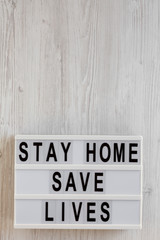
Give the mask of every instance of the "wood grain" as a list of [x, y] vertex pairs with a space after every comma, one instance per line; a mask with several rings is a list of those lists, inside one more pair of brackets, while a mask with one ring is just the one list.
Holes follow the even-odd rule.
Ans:
[[[160, 31], [160, 0], [47, 0], [0, 0], [0, 240], [29, 240], [54, 239], [79, 240], [83, 239], [92, 240], [105, 239], [136, 240], [158, 240], [160, 233], [160, 149]], [[14, 134], [109, 134], [142, 135], [144, 139], [144, 179], [143, 190], [144, 194], [143, 213], [143, 230], [118, 231], [56, 230], [13, 230], [13, 187], [14, 165]]]

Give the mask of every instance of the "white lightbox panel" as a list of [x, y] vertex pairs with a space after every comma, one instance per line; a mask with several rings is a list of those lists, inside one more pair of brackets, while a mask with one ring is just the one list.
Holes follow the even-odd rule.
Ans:
[[[134, 225], [136, 226], [140, 224], [140, 201], [136, 200], [94, 200], [96, 199], [88, 200], [77, 200], [73, 199], [67, 200], [58, 199], [50, 200], [47, 199], [43, 200], [37, 200], [30, 199], [26, 200], [22, 199], [16, 199], [16, 217], [15, 221], [17, 226], [20, 224], [28, 224], [26, 225], [32, 224], [36, 225], [47, 224], [52, 224], [54, 229], [57, 226], [54, 224], [91, 224], [89, 225], [95, 224], [99, 224], [108, 225], [112, 224], [115, 225], [119, 225], [119, 227], [124, 224], [129, 225]], [[79, 216], [78, 221], [76, 221], [73, 209], [72, 202], [76, 206], [77, 214], [81, 202], [81, 210]], [[109, 208], [105, 208], [105, 210], [108, 210], [108, 214], [110, 215], [107, 221], [107, 214], [101, 211], [101, 207], [102, 203], [108, 203]], [[62, 201], [65, 205], [65, 216], [64, 221], [62, 221]], [[93, 204], [89, 206], [91, 211], [89, 214], [89, 220], [87, 220], [87, 203]], [[47, 221], [45, 215], [45, 210], [46, 212], [45, 205], [48, 202]], [[105, 221], [102, 221], [101, 216], [102, 214], [105, 219], [106, 217]]]
[[[98, 184], [99, 187], [103, 187], [104, 191], [98, 193], [100, 194], [117, 195], [121, 194], [130, 195], [140, 195], [141, 191], [141, 175], [140, 171], [135, 171], [131, 170], [127, 171], [121, 170], [103, 170], [105, 171], [99, 170], [65, 170], [60, 169], [56, 170], [39, 170], [31, 169], [27, 170], [23, 169], [21, 170], [17, 169], [16, 172], [16, 194], [62, 194], [66, 193], [79, 194], [95, 194], [94, 189], [95, 177], [95, 173], [103, 173], [103, 177], [99, 177], [99, 179], [103, 180], [103, 184]], [[76, 191], [68, 192], [65, 191], [69, 174], [71, 171], [73, 174], [76, 187]], [[62, 186], [60, 191], [56, 192], [52, 187], [53, 184], [56, 185], [52, 178], [53, 174], [57, 172], [61, 174], [61, 184]], [[83, 173], [84, 180], [86, 180], [89, 173], [88, 184], [86, 191], [83, 191], [82, 183], [81, 182], [80, 173]]]
[[[16, 145], [16, 163], [19, 164], [84, 164], [88, 165], [93, 164], [100, 164], [104, 165], [108, 164], [131, 165], [139, 165], [141, 158], [141, 151], [140, 147], [141, 143], [141, 138], [133, 139], [131, 140], [124, 137], [120, 140], [115, 138], [111, 139], [111, 138], [103, 140], [103, 135], [99, 139], [98, 137], [92, 140], [92, 137], [88, 137], [88, 141], [85, 136], [81, 136], [83, 141], [79, 141], [79, 140], [72, 136], [68, 136], [68, 140], [62, 137], [63, 136], [58, 136], [53, 139], [47, 138], [42, 136], [42, 138], [40, 137], [33, 138], [28, 136], [27, 138], [23, 139], [17, 136]], [[118, 162], [115, 152], [117, 153], [117, 149], [120, 151], [124, 149], [124, 159]], [[132, 154], [132, 161], [129, 161], [129, 154], [131, 148]], [[90, 153], [87, 162], [86, 158], [86, 154], [88, 148]], [[65, 154], [63, 146], [67, 152], [68, 148], [67, 157], [67, 161], [65, 161]], [[93, 154], [90, 152], [94, 151], [95, 158], [93, 158]], [[27, 153], [27, 158], [25, 161], [26, 151]], [[50, 158], [47, 157], [50, 152]], [[139, 161], [133, 161], [137, 159]], [[87, 144], [89, 145], [87, 149]], [[104, 145], [102, 148], [102, 143]], [[66, 147], [69, 145], [69, 148]]]

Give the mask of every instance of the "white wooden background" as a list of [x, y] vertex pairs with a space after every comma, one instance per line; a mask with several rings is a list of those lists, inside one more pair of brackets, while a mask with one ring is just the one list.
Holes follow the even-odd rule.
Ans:
[[[160, 235], [160, 0], [154, 0], [16, 0], [0, 0], [0, 240], [75, 240], [85, 239], [90, 240], [123, 240], [158, 240]], [[144, 139], [144, 179], [143, 230], [96, 231], [80, 230], [13, 230], [13, 193], [14, 159], [14, 134], [105, 134], [142, 135]]]

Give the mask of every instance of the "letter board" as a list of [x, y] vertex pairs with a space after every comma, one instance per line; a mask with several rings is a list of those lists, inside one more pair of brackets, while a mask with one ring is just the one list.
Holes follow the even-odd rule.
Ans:
[[142, 137], [136, 136], [116, 136], [82, 135], [68, 135], [64, 136], [56, 135], [51, 136], [46, 135], [40, 136], [20, 135], [15, 137], [15, 185], [14, 204], [15, 208], [14, 215], [14, 224], [15, 228], [52, 229], [138, 229], [142, 227]]

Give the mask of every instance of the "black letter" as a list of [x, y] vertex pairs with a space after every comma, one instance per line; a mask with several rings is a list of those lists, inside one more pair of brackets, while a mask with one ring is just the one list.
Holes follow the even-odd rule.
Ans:
[[61, 142], [61, 145], [63, 149], [65, 157], [64, 155], [65, 158], [64, 161], [67, 161], [67, 153], [71, 144], [71, 142], [68, 143], [66, 149], [64, 144], [65, 143]]
[[21, 156], [23, 155], [19, 155], [19, 159], [24, 162], [27, 161], [28, 157], [28, 152], [22, 147], [25, 146], [23, 147], [28, 148], [28, 144], [25, 142], [21, 142], [19, 146], [19, 150], [26, 155], [23, 157]]
[[85, 161], [89, 162], [89, 154], [92, 154], [93, 156], [93, 162], [97, 161], [96, 160], [96, 143], [93, 143], [93, 150], [89, 150], [89, 143], [87, 143], [87, 147], [86, 156], [87, 160]]
[[84, 173], [80, 172], [80, 176], [82, 184], [83, 191], [86, 191], [88, 185], [89, 175], [90, 177], [90, 172], [87, 172], [86, 180], [84, 183], [83, 174]]
[[76, 222], [77, 220], [78, 222], [80, 214], [82, 206], [82, 202], [79, 203], [79, 205], [78, 212], [76, 212], [75, 202], [72, 202], [73, 209]]
[[66, 190], [64, 191], [68, 191], [68, 188], [71, 187], [72, 187], [75, 192], [76, 190], [75, 182], [74, 179], [72, 171], [71, 173], [70, 171], [69, 175], [66, 187]]
[[103, 180], [98, 180], [98, 176], [103, 176], [103, 173], [95, 173], [95, 183], [94, 181], [95, 189], [94, 187], [95, 192], [103, 192], [103, 188], [99, 188], [97, 187], [98, 183], [103, 183]]
[[101, 206], [101, 208], [102, 212], [106, 214], [106, 217], [102, 216], [104, 215], [99, 215], [101, 216], [101, 220], [104, 222], [107, 222], [110, 218], [110, 214], [108, 210], [103, 207], [109, 208], [109, 204], [107, 202], [103, 202]]
[[45, 221], [54, 221], [54, 218], [52, 217], [48, 217], [48, 202], [45, 202]]
[[56, 176], [59, 178], [61, 178], [61, 176], [60, 172], [57, 172], [53, 173], [53, 178], [52, 176], [54, 183], [55, 181], [58, 185], [56, 188], [54, 184], [53, 183], [52, 187], [54, 191], [60, 191], [61, 189], [61, 181], [56, 178]]
[[34, 141], [33, 146], [36, 146], [36, 161], [39, 161], [39, 146], [42, 146], [42, 142], [35, 142]]
[[[100, 157], [103, 162], [107, 162], [110, 158], [111, 152], [110, 147], [108, 143], [103, 143], [100, 148]], [[107, 154], [106, 158], [104, 158], [102, 152], [103, 154], [103, 147], [107, 147], [108, 151], [108, 156]]]
[[65, 202], [62, 202], [62, 221], [66, 220], [65, 219]]
[[49, 149], [46, 161], [49, 161], [49, 158], [52, 157], [53, 157], [55, 161], [57, 161], [56, 152], [55, 154], [54, 144], [52, 143], [50, 143]]
[[138, 162], [138, 159], [132, 159], [132, 154], [137, 154], [137, 151], [132, 150], [132, 147], [138, 147], [138, 143], [130, 143], [129, 146], [129, 162]]
[[122, 162], [124, 162], [125, 156], [125, 145], [126, 144], [122, 143], [121, 142], [120, 153], [118, 147], [118, 143], [114, 143], [114, 162], [116, 162], [116, 153], [117, 155], [117, 159], [119, 163], [121, 160], [121, 156], [122, 158]]
[[88, 202], [87, 205], [87, 222], [94, 222], [97, 220], [95, 218], [91, 218], [90, 215], [91, 213], [95, 213], [95, 210], [89, 208], [92, 206], [96, 206], [96, 203], [94, 202]]

